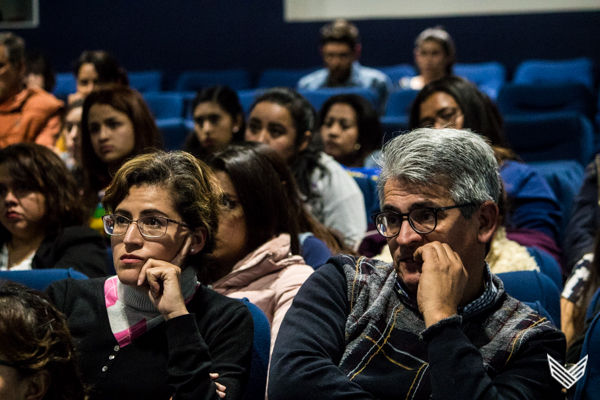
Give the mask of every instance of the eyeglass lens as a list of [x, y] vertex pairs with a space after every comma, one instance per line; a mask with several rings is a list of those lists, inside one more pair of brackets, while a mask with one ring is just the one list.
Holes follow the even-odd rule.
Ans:
[[[409, 225], [418, 233], [424, 234], [429, 233], [434, 230], [437, 222], [436, 214], [433, 210], [425, 208], [419, 208], [411, 211], [408, 215]], [[378, 215], [376, 221], [376, 225], [379, 232], [385, 237], [391, 237], [396, 236], [399, 232], [404, 218], [398, 213], [391, 211], [387, 211]]]
[[[168, 220], [161, 217], [151, 216], [147, 216], [138, 219], [136, 223], [141, 234], [148, 237], [158, 237], [163, 236], [166, 232], [168, 224]], [[125, 217], [117, 215], [113, 215], [108, 218], [104, 218], [105, 227], [108, 234], [117, 236], [118, 235], [124, 235], [129, 227], [129, 226], [133, 221]]]

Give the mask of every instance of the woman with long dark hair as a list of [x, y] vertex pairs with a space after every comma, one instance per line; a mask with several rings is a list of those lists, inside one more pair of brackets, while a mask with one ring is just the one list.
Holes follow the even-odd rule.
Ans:
[[305, 197], [305, 202], [314, 216], [327, 227], [337, 230], [343, 235], [348, 246], [353, 247], [361, 240], [366, 230], [366, 214], [363, 195], [356, 183], [339, 163], [322, 151], [322, 141], [316, 131], [316, 114], [310, 103], [294, 90], [286, 88], [274, 88], [267, 91], [258, 97], [251, 107], [245, 133], [245, 140], [265, 143], [275, 149], [286, 161], [292, 171], [301, 192]]

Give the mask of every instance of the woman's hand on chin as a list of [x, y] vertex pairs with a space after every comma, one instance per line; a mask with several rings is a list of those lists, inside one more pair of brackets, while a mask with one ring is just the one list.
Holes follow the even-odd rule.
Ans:
[[178, 254], [170, 262], [151, 258], [146, 261], [140, 272], [138, 282], [138, 286], [147, 285], [149, 288], [149, 297], [166, 321], [178, 316], [188, 314], [180, 284], [181, 266], [189, 251], [192, 241], [191, 236], [188, 236], [184, 244]]

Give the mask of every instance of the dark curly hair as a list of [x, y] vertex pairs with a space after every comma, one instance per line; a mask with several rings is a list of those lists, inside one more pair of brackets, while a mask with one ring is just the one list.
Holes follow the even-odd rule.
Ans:
[[[44, 195], [46, 212], [44, 219], [45, 230], [46, 236], [57, 235], [70, 226], [78, 226], [83, 225], [86, 219], [86, 214], [81, 201], [78, 184], [67, 169], [63, 161], [51, 150], [43, 146], [31, 143], [21, 143], [12, 145], [0, 150], [0, 165], [5, 165], [12, 181], [13, 187], [32, 192], [38, 192]], [[10, 240], [11, 234], [0, 223], [0, 244]]]
[[86, 398], [86, 390], [81, 380], [77, 365], [77, 359], [72, 340], [64, 315], [55, 308], [44, 294], [16, 283], [5, 281], [0, 281], [0, 352], [7, 361], [18, 370], [22, 377], [28, 377], [45, 370], [50, 375], [50, 385], [43, 398], [45, 400], [77, 400]]

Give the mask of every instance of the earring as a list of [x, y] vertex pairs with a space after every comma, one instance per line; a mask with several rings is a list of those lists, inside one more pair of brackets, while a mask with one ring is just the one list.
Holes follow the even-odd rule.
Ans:
[[357, 151], [359, 151], [361, 147], [361, 144], [357, 143], [354, 145], [354, 150]]
[[191, 247], [190, 252], [192, 255], [195, 251], [195, 249], [193, 248], [192, 249]]
[[239, 127], [235, 126], [232, 128], [233, 133], [237, 133], [239, 131]]

